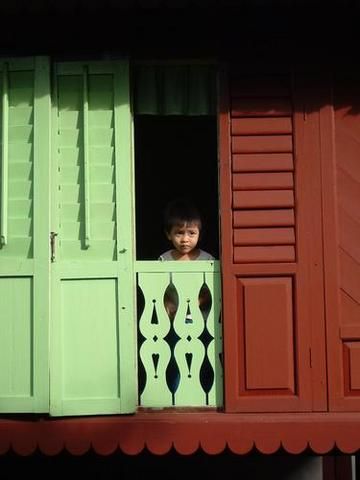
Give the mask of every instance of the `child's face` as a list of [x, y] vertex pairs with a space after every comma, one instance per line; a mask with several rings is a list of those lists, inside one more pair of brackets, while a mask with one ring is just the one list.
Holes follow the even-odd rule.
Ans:
[[167, 232], [167, 237], [172, 243], [174, 247], [181, 255], [185, 255], [189, 253], [196, 248], [199, 238], [200, 231], [197, 223], [189, 223], [182, 225], [174, 226], [168, 234]]

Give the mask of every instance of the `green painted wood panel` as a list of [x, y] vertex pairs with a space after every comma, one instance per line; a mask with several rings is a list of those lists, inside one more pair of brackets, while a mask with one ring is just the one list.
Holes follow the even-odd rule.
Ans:
[[46, 58], [38, 57], [31, 61], [13, 60], [5, 61], [0, 65], [2, 82], [0, 88], [2, 98], [1, 125], [2, 153], [1, 164], [1, 228], [6, 234], [6, 241], [0, 244], [0, 365], [0, 412], [47, 412], [49, 407], [48, 362], [49, 273], [48, 239], [49, 225], [49, 207], [50, 107], [49, 84], [49, 66]]
[[[32, 383], [31, 366], [33, 361], [32, 356], [32, 340], [31, 336], [33, 320], [33, 311], [31, 306], [33, 293], [32, 277], [19, 277], [15, 278], [3, 277], [0, 280], [0, 310], [2, 314], [0, 345], [1, 358], [0, 381], [0, 405], [5, 409], [5, 401], [13, 396], [19, 405], [32, 396]], [[11, 402], [11, 409], [13, 406], [13, 398]]]
[[[136, 267], [139, 291], [138, 306], [140, 341], [139, 357], [140, 385], [140, 405], [146, 407], [221, 407], [223, 402], [222, 331], [220, 308], [221, 300], [219, 261], [170, 262], [148, 261], [136, 261]], [[168, 313], [165, 303], [165, 294], [169, 294], [177, 306], [175, 314]], [[204, 298], [204, 288], [208, 299], [200, 309], [199, 297]]]
[[131, 412], [135, 410], [137, 394], [136, 369], [134, 306], [133, 236], [132, 139], [129, 101], [128, 66], [126, 62], [107, 64], [96, 63], [78, 64], [57, 64], [55, 68], [53, 114], [54, 131], [52, 140], [56, 156], [53, 167], [52, 231], [57, 232], [55, 258], [51, 268], [52, 272], [51, 375], [50, 414], [55, 415], [74, 415]]
[[[115, 207], [115, 174], [114, 99], [113, 74], [103, 75], [87, 75], [87, 121], [84, 125], [84, 85], [83, 75], [59, 75], [57, 80], [58, 88], [58, 116], [59, 134], [57, 140], [57, 145], [59, 152], [59, 208], [61, 212], [61, 222], [59, 226], [59, 243], [63, 259], [112, 260], [116, 259], [115, 218], [113, 214]], [[98, 176], [97, 171], [107, 169], [108, 176]], [[92, 249], [84, 248], [87, 235]]]
[[99, 402], [99, 413], [101, 413], [101, 402], [112, 403], [114, 410], [118, 410], [119, 385], [118, 378], [118, 360], [119, 356], [118, 341], [117, 279], [99, 279], [82, 279], [62, 280], [61, 285], [61, 307], [62, 341], [64, 350], [63, 365], [63, 394], [67, 401], [67, 409], [77, 411], [80, 401], [83, 407], [92, 401]]

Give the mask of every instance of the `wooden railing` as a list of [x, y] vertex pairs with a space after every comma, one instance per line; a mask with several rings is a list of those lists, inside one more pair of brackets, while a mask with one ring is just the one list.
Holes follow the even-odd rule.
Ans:
[[222, 346], [221, 301], [219, 261], [164, 262], [156, 261], [137, 261], [136, 265], [138, 292], [139, 372], [139, 405], [146, 407], [221, 407], [223, 399]]

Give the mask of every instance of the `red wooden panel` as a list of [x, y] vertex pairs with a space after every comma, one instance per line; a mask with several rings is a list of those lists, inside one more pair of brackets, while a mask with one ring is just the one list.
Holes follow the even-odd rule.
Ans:
[[356, 182], [360, 183], [360, 170], [358, 158], [359, 152], [359, 144], [358, 140], [360, 137], [360, 128], [356, 123], [360, 124], [360, 115], [358, 115], [356, 121], [347, 121], [347, 128], [346, 132], [339, 133], [337, 140], [337, 147], [343, 153], [337, 160], [337, 166], [340, 167], [343, 172], [353, 178]]
[[285, 226], [293, 226], [295, 221], [294, 216], [294, 209], [282, 209], [280, 210], [265, 210], [243, 211], [234, 211], [233, 216], [233, 227], [262, 227]]
[[[337, 144], [342, 150], [339, 140], [341, 135], [347, 137], [351, 141], [349, 137], [351, 137], [356, 140], [356, 138], [360, 137], [360, 114], [358, 94], [358, 86], [360, 82], [360, 78], [357, 78], [354, 83], [354, 87], [351, 92], [347, 88], [346, 96], [347, 98], [344, 97], [343, 92], [341, 93], [342, 97], [341, 102], [336, 104], [336, 116], [337, 126], [340, 127], [336, 133], [337, 139]], [[355, 108], [348, 109], [351, 104]], [[339, 132], [341, 128], [342, 132]]]
[[340, 267], [340, 287], [347, 293], [360, 305], [360, 265], [352, 257], [342, 250], [339, 251]]
[[285, 208], [294, 206], [294, 196], [293, 191], [289, 190], [266, 190], [262, 191], [233, 191], [233, 207], [236, 208]]
[[[342, 409], [359, 409], [360, 379], [360, 290], [359, 282], [360, 268], [360, 251], [359, 247], [360, 233], [360, 216], [358, 207], [360, 199], [360, 166], [358, 160], [360, 152], [359, 144], [356, 139], [358, 128], [358, 116], [342, 112], [341, 116], [337, 115], [336, 145], [337, 153], [337, 201], [339, 222], [338, 226], [340, 239], [338, 251], [339, 266], [338, 287], [340, 291], [340, 301], [337, 319], [340, 325], [340, 336], [343, 343], [343, 372], [335, 372], [339, 383], [331, 385], [333, 389], [340, 391], [341, 403], [335, 398], [336, 407]], [[334, 366], [330, 363], [330, 368]]]
[[291, 245], [295, 243], [295, 235], [294, 228], [282, 228], [250, 228], [234, 229], [234, 245]]
[[249, 263], [272, 262], [291, 262], [295, 261], [295, 248], [292, 246], [287, 246], [283, 245], [281, 246], [254, 246], [234, 247], [234, 263]]
[[[337, 202], [338, 206], [354, 219], [355, 222], [360, 223], [360, 208], [358, 207], [360, 200], [360, 182], [358, 182], [351, 176], [347, 174], [342, 170], [338, 168], [337, 173], [337, 194], [338, 192]], [[359, 146], [359, 155], [360, 153], [360, 144]], [[343, 153], [339, 153], [340, 156]]]
[[339, 208], [339, 225], [340, 247], [359, 263], [360, 263], [360, 222], [357, 222], [349, 215], [343, 210]]
[[340, 322], [342, 326], [347, 324], [354, 325], [358, 324], [360, 329], [360, 304], [357, 302], [350, 296], [342, 290], [340, 290], [341, 314]]
[[280, 116], [292, 116], [292, 107], [290, 99], [278, 98], [242, 98], [233, 98], [232, 101], [231, 116], [234, 117], [248, 116], [255, 117], [271, 116], [275, 117]]
[[294, 169], [292, 153], [266, 153], [260, 154], [248, 153], [246, 154], [235, 154], [232, 156], [233, 166], [233, 172], [269, 171], [291, 171]]
[[345, 350], [349, 350], [347, 353], [349, 357], [349, 367], [350, 375], [349, 388], [350, 392], [353, 390], [360, 390], [360, 342], [346, 342], [344, 345]]
[[251, 135], [247, 136], [232, 136], [232, 149], [233, 153], [259, 153], [264, 152], [268, 153], [275, 152], [291, 152], [293, 148], [291, 135]]
[[360, 325], [353, 324], [355, 325], [349, 325], [341, 326], [340, 329], [340, 338], [343, 340], [360, 340]]
[[237, 173], [233, 174], [233, 190], [265, 190], [290, 189], [294, 187], [293, 178], [293, 174], [290, 172], [273, 173], [268, 172], [264, 173]]
[[236, 135], [261, 134], [265, 135], [268, 134], [291, 134], [292, 130], [292, 121], [291, 117], [267, 117], [265, 118], [234, 118], [231, 123], [231, 131], [232, 135]]
[[246, 358], [245, 362], [246, 380], [246, 389], [286, 389], [293, 392], [294, 388], [294, 361], [293, 328], [292, 287], [291, 278], [262, 278], [260, 279], [242, 279], [244, 302], [245, 344]]
[[348, 91], [357, 86], [359, 80], [349, 75], [344, 85], [338, 85], [336, 78], [333, 93], [333, 99], [335, 106], [331, 118], [332, 122], [324, 136], [324, 145], [334, 145], [335, 149], [324, 153], [323, 171], [324, 187], [324, 239], [326, 287], [325, 292], [326, 307], [329, 397], [330, 409], [334, 411], [360, 411], [360, 285], [359, 243], [360, 221], [360, 171], [359, 114], [360, 98], [352, 93], [350, 103], [344, 103], [349, 101]]
[[[323, 279], [322, 272], [320, 190], [319, 185], [320, 173], [318, 151], [319, 133], [312, 110], [304, 114], [304, 105], [293, 98], [232, 98], [232, 111], [227, 115], [228, 102], [220, 105], [220, 199], [222, 242], [223, 301], [225, 373], [225, 407], [228, 412], [290, 411], [323, 410], [326, 406], [324, 349], [311, 350], [318, 339], [324, 337], [321, 288]], [[290, 315], [279, 309], [280, 317], [275, 320], [276, 334], [265, 326], [263, 338], [259, 338], [260, 313], [256, 310], [263, 299], [261, 287], [254, 294], [252, 302], [255, 314], [248, 316], [244, 289], [239, 276], [249, 280], [265, 280], [290, 279], [294, 287], [288, 297], [293, 310]], [[275, 369], [263, 362], [261, 342], [271, 334], [275, 337], [279, 333], [279, 339], [291, 339], [278, 358], [274, 358]], [[274, 231], [263, 239], [270, 242], [261, 244], [261, 235], [257, 243], [242, 243], [241, 229], [247, 230], [249, 242], [253, 241], [257, 227]], [[276, 229], [291, 229], [291, 243], [270, 243]], [[291, 119], [291, 131], [287, 134], [274, 132], [284, 123], [278, 118]], [[272, 294], [264, 294], [265, 303], [273, 301]], [[271, 347], [265, 356], [271, 365], [272, 358]], [[297, 168], [291, 183], [285, 173], [293, 172]], [[284, 309], [284, 297], [275, 294]], [[263, 117], [276, 118], [275, 122], [265, 122]], [[237, 175], [242, 173], [259, 173], [259, 176]], [[261, 363], [260, 374], [257, 370], [257, 359]], [[268, 129], [269, 133], [253, 134]], [[293, 158], [296, 144], [296, 164]], [[296, 191], [296, 219], [294, 213]], [[290, 324], [293, 331], [286, 330]], [[273, 173], [282, 174], [276, 178]]]

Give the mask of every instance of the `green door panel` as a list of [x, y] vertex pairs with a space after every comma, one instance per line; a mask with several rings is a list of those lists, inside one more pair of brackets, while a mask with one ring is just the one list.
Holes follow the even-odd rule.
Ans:
[[131, 119], [129, 101], [128, 62], [94, 63], [57, 63], [55, 70], [53, 104], [53, 143], [55, 155], [52, 173], [52, 230], [56, 232], [54, 258], [51, 268], [52, 278], [52, 293], [50, 383], [50, 414], [55, 415], [78, 415], [134, 412], [137, 401], [136, 368], [136, 326], [134, 318], [133, 223], [131, 131]]
[[48, 355], [49, 281], [49, 253], [48, 244], [49, 220], [50, 105], [49, 84], [49, 67], [47, 59], [39, 57], [34, 59], [4, 61], [0, 63], [1, 129], [0, 194], [0, 390], [0, 412], [47, 412], [49, 408]]

